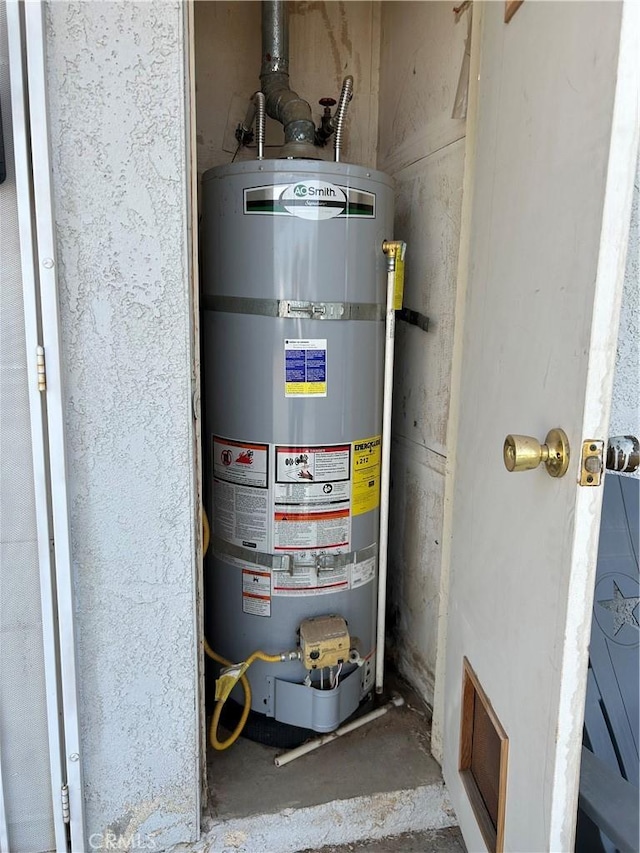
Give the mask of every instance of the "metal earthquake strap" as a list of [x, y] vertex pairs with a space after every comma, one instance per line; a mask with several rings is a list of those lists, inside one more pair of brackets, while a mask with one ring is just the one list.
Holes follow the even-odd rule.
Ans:
[[317, 556], [315, 562], [317, 571], [329, 571], [349, 565], [363, 562], [376, 556], [377, 554], [377, 542], [371, 545], [359, 550], [346, 553], [334, 554], [323, 554]]
[[[252, 549], [230, 543], [218, 537], [212, 537], [213, 551], [219, 556], [224, 555], [237, 558], [247, 563], [268, 568], [275, 572], [287, 572], [292, 575], [296, 567], [303, 568], [308, 568], [310, 564], [296, 563], [291, 554], [274, 554], [256, 551]], [[334, 554], [320, 554], [315, 559], [315, 567], [318, 572], [331, 571], [353, 564], [357, 564], [377, 556], [377, 542], [364, 548], [346, 553]]]
[[257, 551], [252, 549], [234, 544], [215, 536], [211, 538], [213, 549], [216, 555], [224, 555], [236, 558], [254, 565], [262, 566], [270, 569], [274, 571], [292, 571], [293, 565], [293, 561], [291, 555], [287, 554], [280, 555]]
[[413, 325], [428, 333], [429, 329], [429, 317], [416, 311], [404, 307], [400, 310], [396, 311], [396, 318], [405, 322], [410, 325]]
[[271, 317], [299, 319], [383, 321], [385, 315], [385, 306], [372, 303], [362, 303], [284, 300], [226, 296], [203, 296], [202, 303], [204, 310], [227, 313], [248, 314]]

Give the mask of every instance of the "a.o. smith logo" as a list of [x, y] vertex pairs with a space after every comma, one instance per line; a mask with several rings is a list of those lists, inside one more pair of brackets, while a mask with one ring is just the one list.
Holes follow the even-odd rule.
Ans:
[[297, 198], [324, 198], [328, 197], [335, 198], [337, 194], [336, 192], [336, 188], [330, 185], [322, 186], [317, 186], [301, 183], [295, 185], [293, 189], [293, 195]]
[[346, 207], [347, 200], [344, 192], [337, 186], [317, 180], [311, 180], [297, 183], [286, 187], [279, 198], [283, 208], [293, 215], [307, 220], [322, 220], [334, 218], [343, 213]]
[[244, 214], [278, 215], [293, 216], [308, 220], [326, 220], [338, 217], [361, 218], [375, 218], [375, 194], [351, 187], [342, 187], [316, 179], [312, 179], [285, 185], [274, 185], [244, 189]]

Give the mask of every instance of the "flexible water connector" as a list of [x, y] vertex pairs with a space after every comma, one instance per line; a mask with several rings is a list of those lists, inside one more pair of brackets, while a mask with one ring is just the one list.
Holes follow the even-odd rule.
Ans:
[[340, 162], [340, 158], [344, 126], [346, 115], [347, 107], [353, 96], [353, 77], [349, 75], [344, 78], [342, 88], [336, 113], [335, 126], [334, 149], [334, 158], [335, 162]]
[[263, 92], [257, 91], [254, 97], [256, 108], [256, 132], [257, 154], [257, 160], [264, 160], [265, 129], [266, 121], [265, 96]]
[[256, 101], [255, 95], [251, 97], [244, 120], [238, 126], [236, 130], [236, 139], [243, 145], [251, 141], [253, 127], [256, 114]]

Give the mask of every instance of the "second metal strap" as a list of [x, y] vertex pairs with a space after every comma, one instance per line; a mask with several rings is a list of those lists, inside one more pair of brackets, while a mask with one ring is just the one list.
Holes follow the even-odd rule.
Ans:
[[[291, 554], [274, 554], [256, 551], [245, 547], [236, 545], [214, 536], [212, 542], [214, 553], [221, 557], [227, 556], [236, 558], [253, 565], [262, 566], [276, 572], [288, 572], [292, 575], [297, 565], [308, 568], [308, 563], [297, 564]], [[335, 570], [346, 566], [363, 562], [377, 555], [377, 542], [360, 550], [336, 554], [323, 554], [316, 556], [314, 564], [318, 572]]]
[[385, 306], [372, 303], [362, 303], [284, 300], [226, 296], [203, 296], [202, 305], [205, 310], [228, 313], [249, 314], [272, 317], [299, 319], [382, 321], [385, 315]]

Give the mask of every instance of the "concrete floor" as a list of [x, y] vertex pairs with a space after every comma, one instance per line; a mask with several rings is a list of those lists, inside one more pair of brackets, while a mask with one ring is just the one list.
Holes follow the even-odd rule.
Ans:
[[374, 722], [279, 769], [272, 762], [279, 751], [241, 738], [230, 750], [209, 755], [209, 806], [203, 822], [201, 842], [190, 850], [259, 853], [296, 853], [303, 850], [322, 851], [328, 845], [337, 845], [336, 851], [436, 851], [461, 853], [456, 834], [440, 831], [457, 823], [443, 783], [439, 767], [430, 754], [430, 714], [417, 695], [405, 683], [390, 676], [387, 691], [400, 693], [407, 703]]
[[303, 853], [467, 853], [459, 830], [456, 826], [445, 829], [416, 833], [404, 833], [398, 836], [386, 838], [376, 841], [364, 841], [345, 845], [324, 847], [316, 851], [307, 850]]
[[406, 683], [391, 677], [388, 690], [403, 695], [406, 703], [370, 724], [281, 768], [274, 766], [273, 759], [280, 751], [242, 738], [229, 750], [219, 753], [212, 752], [209, 759], [210, 807], [212, 817], [219, 819], [240, 818], [260, 812], [275, 812], [281, 809], [308, 807], [332, 801], [413, 788], [439, 782], [441, 778], [440, 767], [430, 755], [430, 714], [419, 698]]

